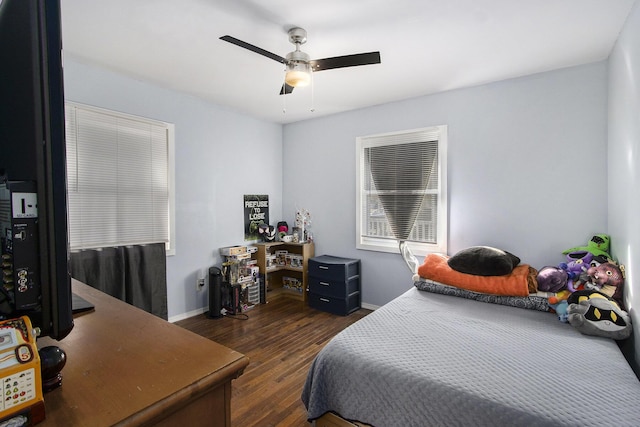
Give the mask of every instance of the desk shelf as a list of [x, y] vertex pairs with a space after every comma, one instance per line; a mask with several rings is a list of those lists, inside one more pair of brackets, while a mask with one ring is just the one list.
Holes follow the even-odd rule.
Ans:
[[[257, 250], [252, 256], [256, 260], [260, 271], [262, 292], [264, 296], [262, 303], [267, 302], [269, 297], [279, 295], [302, 301], [305, 305], [307, 304], [308, 276], [307, 272], [308, 268], [308, 260], [314, 256], [314, 243], [306, 243], [269, 242], [267, 243], [256, 243]], [[289, 254], [295, 255], [301, 258], [301, 267], [286, 265], [278, 265], [267, 267], [267, 257], [271, 255], [275, 255], [277, 251], [285, 251]], [[288, 277], [300, 281], [301, 292], [294, 289], [288, 289], [284, 286]]]

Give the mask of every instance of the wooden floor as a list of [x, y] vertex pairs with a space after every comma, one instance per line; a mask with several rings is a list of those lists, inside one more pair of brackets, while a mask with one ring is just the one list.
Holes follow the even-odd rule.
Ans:
[[244, 354], [250, 358], [250, 363], [243, 375], [232, 383], [233, 392], [231, 401], [232, 427], [311, 426], [306, 420], [306, 411], [300, 397], [308, 369], [314, 357], [332, 337], [344, 328], [370, 313], [370, 310], [362, 309], [347, 316], [337, 316], [302, 306], [302, 302], [283, 297], [270, 298], [267, 304], [258, 305], [245, 313], [248, 319], [226, 317], [219, 319], [210, 319], [204, 314], [176, 322], [180, 326]]

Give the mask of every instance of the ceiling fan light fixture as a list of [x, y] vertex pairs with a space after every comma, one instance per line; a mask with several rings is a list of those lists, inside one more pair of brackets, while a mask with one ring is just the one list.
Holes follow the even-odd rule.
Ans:
[[310, 67], [308, 63], [291, 62], [287, 66], [285, 77], [285, 83], [293, 87], [304, 87], [309, 85], [311, 80], [311, 72]]
[[286, 66], [285, 83], [293, 87], [300, 87], [309, 86], [311, 79], [311, 68], [309, 62], [309, 55], [299, 50], [288, 53], [286, 59]]

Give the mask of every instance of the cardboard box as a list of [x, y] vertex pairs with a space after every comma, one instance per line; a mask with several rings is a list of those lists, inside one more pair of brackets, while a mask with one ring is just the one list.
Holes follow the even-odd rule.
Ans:
[[221, 255], [228, 256], [238, 255], [247, 253], [247, 247], [245, 246], [241, 246], [237, 245], [239, 246], [233, 246], [220, 248], [220, 251]]

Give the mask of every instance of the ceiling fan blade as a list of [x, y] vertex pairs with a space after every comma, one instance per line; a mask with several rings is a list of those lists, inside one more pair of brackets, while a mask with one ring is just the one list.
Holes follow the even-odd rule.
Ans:
[[331, 69], [341, 68], [355, 66], [377, 64], [381, 63], [380, 52], [370, 52], [366, 53], [357, 54], [313, 60], [310, 63], [314, 72]]
[[280, 94], [281, 95], [289, 94], [293, 92], [294, 87], [286, 83], [284, 83], [281, 89]]
[[248, 43], [228, 35], [219, 37], [221, 40], [225, 41], [259, 54], [276, 61], [284, 64], [286, 62], [285, 58]]

